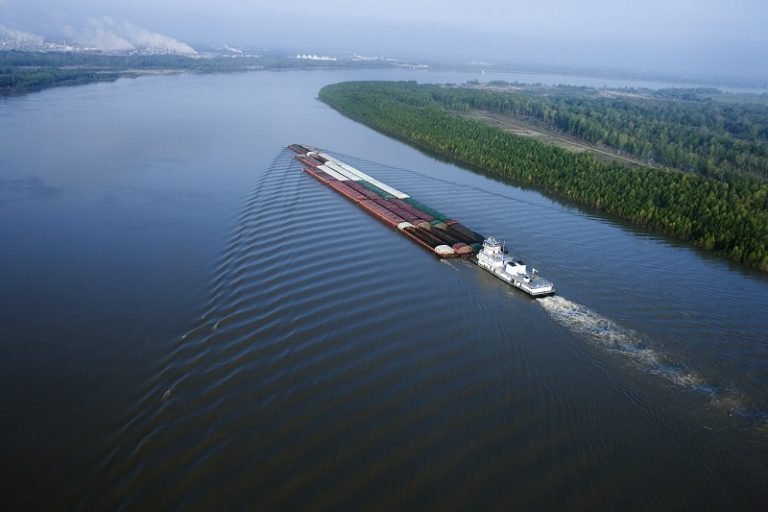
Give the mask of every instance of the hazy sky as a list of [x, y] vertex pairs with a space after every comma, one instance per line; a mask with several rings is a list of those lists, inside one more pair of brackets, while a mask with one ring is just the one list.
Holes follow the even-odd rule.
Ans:
[[226, 44], [401, 55], [409, 57], [448, 57], [511, 62], [629, 69], [670, 72], [736, 75], [768, 78], [768, 0], [578, 0], [392, 0], [377, 2], [345, 0], [0, 0], [0, 25], [49, 36], [82, 29], [94, 18], [109, 17], [119, 23], [126, 22], [192, 44]]

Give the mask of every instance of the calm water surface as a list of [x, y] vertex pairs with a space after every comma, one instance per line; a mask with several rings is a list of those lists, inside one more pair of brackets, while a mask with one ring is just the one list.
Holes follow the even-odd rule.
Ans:
[[[762, 510], [768, 495], [768, 281], [767, 277], [617, 222], [444, 163], [347, 120], [314, 99], [321, 85], [351, 79], [414, 79], [427, 82], [464, 82], [473, 76], [391, 71], [335, 71], [156, 77], [56, 90], [0, 101], [0, 387], [3, 509], [376, 509]], [[327, 149], [479, 231], [496, 236], [558, 285], [559, 296], [533, 301], [463, 261], [441, 262], [303, 173], [283, 146], [304, 141]]]

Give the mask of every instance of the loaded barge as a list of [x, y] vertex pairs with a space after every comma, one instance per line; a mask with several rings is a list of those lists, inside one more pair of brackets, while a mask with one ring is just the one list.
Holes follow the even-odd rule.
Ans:
[[537, 297], [554, 294], [554, 284], [539, 276], [535, 269], [528, 269], [524, 263], [508, 255], [502, 244], [491, 238], [486, 238], [456, 221], [412, 198], [408, 195], [374, 178], [354, 167], [314, 147], [301, 144], [292, 144], [287, 147], [296, 153], [295, 158], [303, 164], [305, 172], [353, 202], [371, 215], [392, 228], [396, 229], [415, 242], [441, 258], [463, 258], [471, 261], [500, 279], [532, 296]]

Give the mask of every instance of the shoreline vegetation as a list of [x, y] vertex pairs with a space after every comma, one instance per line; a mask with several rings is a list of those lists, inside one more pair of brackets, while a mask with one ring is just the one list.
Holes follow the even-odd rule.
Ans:
[[[419, 148], [553, 196], [599, 210], [655, 232], [666, 235], [763, 271], [768, 271], [768, 185], [759, 163], [752, 169], [725, 165], [744, 151], [749, 158], [765, 154], [767, 117], [764, 104], [744, 104], [730, 110], [731, 99], [712, 106], [714, 100], [679, 96], [683, 94], [711, 95], [713, 91], [680, 90], [685, 92], [665, 90], [656, 98], [632, 98], [634, 107], [627, 110], [626, 119], [612, 117], [619, 104], [582, 101], [576, 103], [578, 113], [599, 130], [607, 130], [609, 141], [614, 137], [627, 144], [619, 128], [625, 120], [637, 134], [648, 133], [639, 147], [648, 154], [676, 154], [669, 147], [686, 147], [691, 161], [700, 162], [703, 154], [705, 166], [688, 170], [622, 165], [616, 162], [599, 160], [587, 152], [574, 153], [557, 146], [515, 134], [481, 120], [467, 118], [465, 113], [476, 108], [500, 113], [513, 108], [514, 93], [409, 82], [345, 82], [324, 87], [318, 95], [321, 100], [347, 117]], [[572, 114], [564, 98], [529, 95], [516, 98], [521, 108], [565, 104], [567, 108], [549, 110], [549, 118], [553, 120]], [[708, 137], [737, 152], [719, 151], [716, 143], [697, 147], [695, 137]], [[591, 119], [592, 108], [609, 113], [601, 120]], [[743, 121], [741, 125], [729, 124], [732, 113]], [[747, 134], [739, 140], [730, 130]], [[665, 138], [655, 139], [653, 133], [665, 133]], [[719, 167], [713, 159], [718, 154], [722, 159]]]
[[261, 70], [318, 69], [340, 68], [357, 69], [408, 67], [408, 64], [377, 60], [345, 61], [302, 60], [280, 55], [245, 56], [236, 58], [221, 56], [194, 58], [181, 55], [115, 55], [79, 52], [35, 52], [11, 50], [0, 52], [0, 97], [21, 95], [54, 87], [116, 81], [121, 78], [131, 78], [162, 73], [192, 72], [197, 73], [219, 73]]
[[631, 159], [651, 167], [671, 167], [722, 179], [727, 173], [745, 173], [768, 179], [768, 94], [726, 94], [715, 88], [639, 89], [601, 89], [563, 85], [548, 87], [495, 81], [480, 85], [477, 81], [468, 83], [468, 87], [450, 88], [434, 97], [440, 104], [451, 110], [490, 115], [507, 121], [512, 120], [535, 125], [592, 146], [609, 150], [621, 159]]

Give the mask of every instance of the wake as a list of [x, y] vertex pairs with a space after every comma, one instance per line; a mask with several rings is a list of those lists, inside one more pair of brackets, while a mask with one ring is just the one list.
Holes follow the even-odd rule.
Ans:
[[745, 405], [746, 400], [738, 390], [720, 388], [701, 376], [649, 346], [638, 333], [623, 327], [584, 306], [560, 296], [550, 296], [537, 301], [553, 319], [579, 337], [596, 347], [624, 357], [640, 370], [656, 375], [673, 384], [684, 389], [704, 393], [710, 397], [712, 405], [726, 410], [731, 414], [766, 417], [766, 415], [750, 409]]

